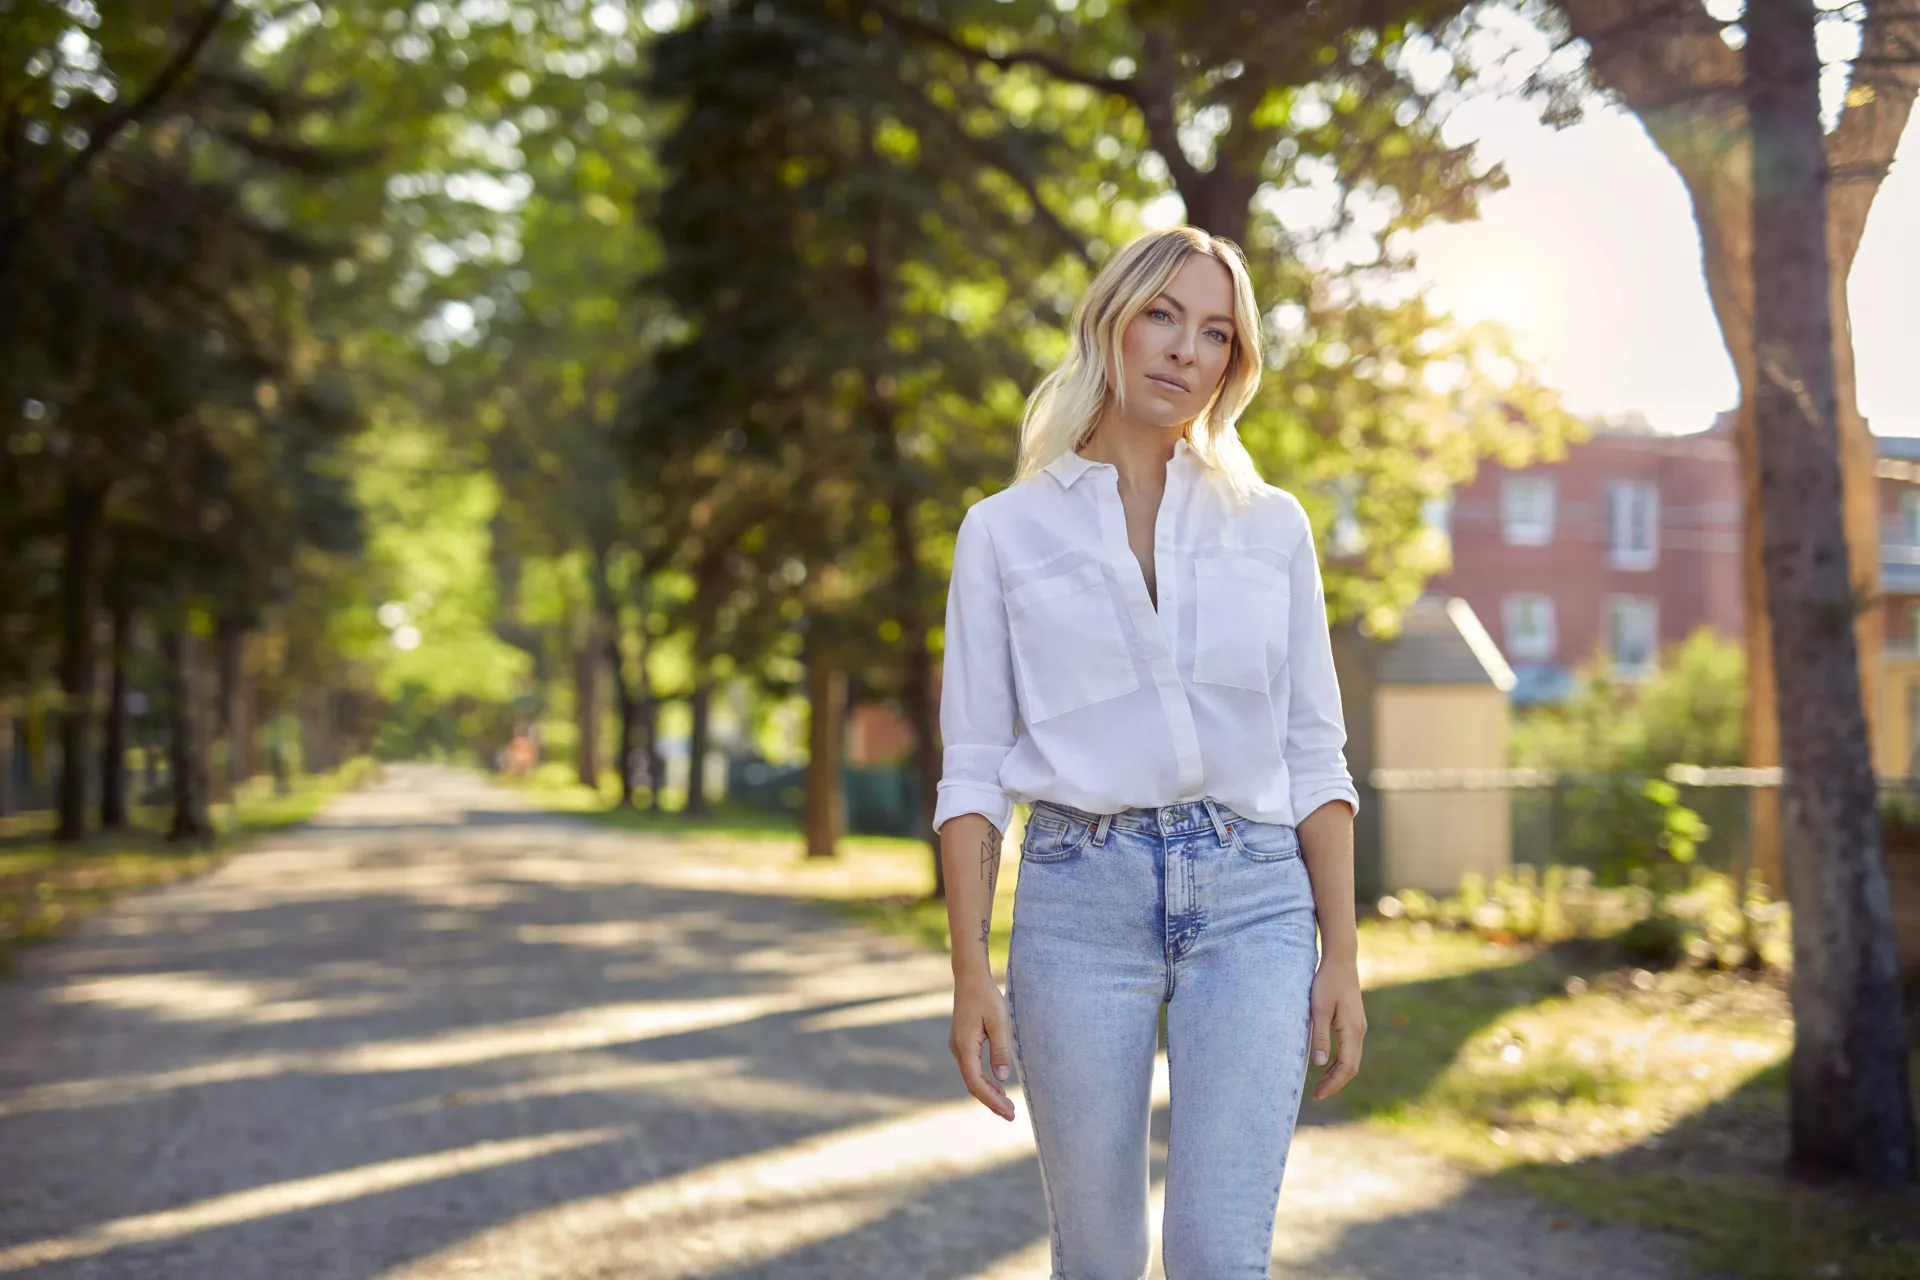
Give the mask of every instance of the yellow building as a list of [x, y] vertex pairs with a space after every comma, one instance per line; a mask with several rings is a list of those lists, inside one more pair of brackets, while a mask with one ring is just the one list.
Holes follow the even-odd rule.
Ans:
[[1511, 868], [1512, 846], [1509, 794], [1503, 785], [1479, 786], [1480, 776], [1506, 770], [1513, 673], [1465, 598], [1427, 594], [1412, 606], [1397, 637], [1376, 641], [1350, 626], [1335, 631], [1335, 653], [1348, 731], [1348, 765], [1362, 793], [1362, 811], [1356, 826], [1356, 889], [1362, 902], [1403, 887], [1451, 893], [1467, 871], [1490, 877]]

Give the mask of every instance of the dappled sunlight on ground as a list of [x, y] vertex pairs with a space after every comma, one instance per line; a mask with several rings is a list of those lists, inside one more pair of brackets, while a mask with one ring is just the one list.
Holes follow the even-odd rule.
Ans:
[[[0, 993], [0, 1181], [0, 1269], [56, 1278], [445, 1277], [924, 1277], [928, 1280], [1005, 1280], [1046, 1275], [1049, 1246], [1043, 1193], [1017, 1080], [1017, 1122], [1004, 1123], [966, 1095], [947, 1049], [952, 980], [946, 956], [794, 899], [873, 888], [866, 873], [805, 862], [775, 839], [712, 841], [613, 831], [524, 809], [524, 801], [447, 770], [395, 769], [386, 784], [337, 805], [324, 825], [282, 837], [200, 881], [124, 901], [58, 944], [36, 950]], [[1634, 1270], [1594, 1269], [1592, 1240], [1547, 1232], [1548, 1215], [1477, 1186], [1456, 1167], [1308, 1104], [1282, 1202], [1275, 1256], [1307, 1280], [1423, 1275], [1643, 1280], [1668, 1274], [1656, 1255], [1626, 1251]], [[1150, 1172], [1157, 1243], [1168, 1119], [1166, 1058], [1157, 1063]], [[1532, 1233], [1526, 1271], [1502, 1269], [1500, 1242]], [[895, 879], [908, 881], [915, 861], [894, 850]]]
[[432, 1180], [483, 1170], [625, 1137], [625, 1130], [607, 1128], [571, 1133], [545, 1134], [535, 1138], [481, 1143], [465, 1149], [404, 1158], [318, 1176], [262, 1186], [161, 1211], [105, 1222], [78, 1234], [0, 1249], [0, 1272], [17, 1271], [46, 1263], [81, 1258], [134, 1244], [163, 1241], [169, 1238], [342, 1202]]

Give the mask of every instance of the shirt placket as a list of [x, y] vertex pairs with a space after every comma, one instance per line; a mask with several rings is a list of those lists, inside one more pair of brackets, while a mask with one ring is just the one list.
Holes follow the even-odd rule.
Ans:
[[1176, 765], [1179, 801], [1200, 797], [1204, 781], [1198, 735], [1187, 693], [1174, 665], [1172, 637], [1177, 621], [1179, 572], [1169, 542], [1169, 531], [1179, 526], [1167, 507], [1185, 499], [1185, 484], [1178, 465], [1169, 468], [1168, 484], [1155, 519], [1154, 558], [1160, 606], [1156, 611], [1128, 542], [1124, 511], [1118, 492], [1118, 471], [1109, 468], [1104, 472], [1100, 517], [1103, 536], [1114, 564], [1130, 571], [1119, 572], [1126, 606], [1145, 649], [1149, 670], [1169, 728], [1169, 738]]

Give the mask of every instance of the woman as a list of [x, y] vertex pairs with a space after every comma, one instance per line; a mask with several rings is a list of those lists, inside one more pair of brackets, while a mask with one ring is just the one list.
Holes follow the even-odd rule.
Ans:
[[[1364, 1034], [1353, 903], [1352, 821], [1359, 802], [1344, 760], [1345, 735], [1310, 521], [1294, 497], [1262, 482], [1234, 424], [1258, 386], [1263, 360], [1259, 313], [1238, 246], [1190, 227], [1143, 234], [1105, 263], [1074, 312], [1070, 352], [1028, 401], [1015, 484], [969, 508], [957, 535], [948, 605], [941, 724], [946, 748], [935, 816], [946, 874], [955, 984], [951, 1047], [970, 1093], [1007, 1120], [1015, 1109], [1003, 1086], [1016, 1059], [1032, 1117], [1051, 1230], [1053, 1280], [1137, 1280], [1148, 1272], [1148, 1136], [1159, 1012], [1165, 1003], [1171, 1097], [1162, 1257], [1169, 1280], [1267, 1277], [1277, 1200], [1311, 1053], [1323, 1071], [1313, 1096], [1331, 1097], [1357, 1072]], [[987, 941], [1002, 840], [1016, 801], [1029, 803], [1004, 997], [988, 966]]]

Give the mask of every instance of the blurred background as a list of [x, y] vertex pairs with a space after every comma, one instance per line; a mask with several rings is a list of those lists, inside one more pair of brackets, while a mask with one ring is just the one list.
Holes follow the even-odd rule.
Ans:
[[[1655, 971], [1771, 984], [1754, 1053], [1693, 1045], [1690, 1105], [1725, 1096], [1786, 1053], [1778, 747], [1745, 459], [1752, 426], [1751, 308], [1750, 177], [1732, 156], [1741, 6], [1689, 2], [1649, 41], [1619, 1], [1226, 5], [1175, 0], [195, 0], [0, 0], [0, 941], [42, 938], [121, 887], [172, 878], [402, 761], [458, 765], [620, 831], [770, 836], [781, 854], [886, 870], [833, 881], [869, 922], [946, 945], [931, 818], [945, 593], [954, 532], [966, 507], [1008, 482], [1023, 398], [1062, 350], [1068, 311], [1102, 258], [1141, 229], [1190, 221], [1245, 246], [1268, 325], [1269, 368], [1240, 431], [1266, 477], [1306, 503], [1322, 557], [1361, 806], [1356, 870], [1386, 980], [1449, 982], [1488, 947], [1612, 946], [1544, 979], [1556, 1001], [1612, 984], [1624, 1010], [1653, 999]], [[1913, 54], [1878, 8], [1822, 8], [1822, 120], [1845, 187], [1831, 206], [1849, 548], [1873, 596], [1856, 629], [1904, 964], [1920, 957], [1920, 374], [1913, 359], [1920, 203], [1911, 78], [1861, 79]], [[1584, 1057], [1547, 1092], [1610, 1111], [1612, 1127], [1553, 1129], [1527, 1158], [1572, 1160], [1658, 1132], [1675, 1119]], [[1445, 1061], [1519, 1070], [1507, 1023], [1483, 1044], [1451, 1031], [1364, 1105], [1402, 1120], [1445, 1102]], [[1509, 1163], [1526, 1107], [1490, 1094], [1435, 1128]]]

